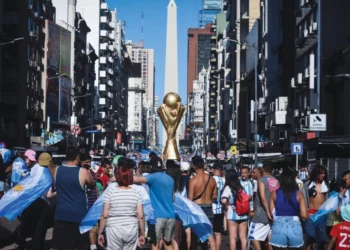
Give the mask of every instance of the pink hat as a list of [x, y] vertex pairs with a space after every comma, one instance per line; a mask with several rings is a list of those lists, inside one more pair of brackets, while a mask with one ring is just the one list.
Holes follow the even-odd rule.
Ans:
[[28, 157], [29, 160], [33, 162], [36, 162], [36, 152], [34, 150], [28, 149], [27, 151], [26, 149], [24, 156]]

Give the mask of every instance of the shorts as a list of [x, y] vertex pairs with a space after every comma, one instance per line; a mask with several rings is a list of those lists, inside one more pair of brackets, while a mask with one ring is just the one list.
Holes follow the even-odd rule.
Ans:
[[83, 234], [80, 233], [79, 228], [80, 222], [72, 222], [55, 220], [54, 223], [53, 229], [52, 246], [53, 249], [67, 249], [80, 248], [85, 246], [89, 246], [89, 231]]
[[307, 241], [313, 241], [317, 243], [327, 243], [329, 242], [329, 238], [326, 231], [326, 221], [320, 225], [314, 225], [314, 224], [311, 219], [312, 218], [310, 218], [306, 220], [304, 224], [304, 231], [307, 237], [306, 236]]
[[266, 224], [258, 223], [251, 222], [249, 228], [249, 234], [248, 239], [251, 240], [265, 241], [267, 238], [268, 234], [269, 234], [271, 229], [270, 224]]
[[176, 220], [175, 219], [157, 218], [156, 221], [155, 229], [156, 237], [157, 242], [163, 239], [167, 242], [171, 242], [174, 238], [175, 234], [175, 224]]
[[213, 224], [214, 216], [212, 206], [212, 204], [199, 204], [199, 205], [202, 209], [204, 213], [205, 213], [212, 224]]
[[214, 214], [213, 227], [213, 231], [216, 233], [222, 233], [224, 224], [224, 214]]
[[296, 216], [277, 216], [274, 220], [272, 227], [271, 236], [269, 243], [271, 245], [280, 248], [301, 248], [304, 244], [302, 227], [299, 218]]

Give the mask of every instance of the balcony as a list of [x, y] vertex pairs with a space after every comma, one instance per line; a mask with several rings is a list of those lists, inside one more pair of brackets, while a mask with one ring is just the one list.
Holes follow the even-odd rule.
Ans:
[[114, 72], [110, 67], [108, 70], [108, 74], [113, 75], [114, 73]]
[[99, 87], [99, 91], [106, 91], [107, 90], [107, 86], [104, 84], [100, 84]]
[[112, 87], [113, 87], [113, 81], [112, 80], [108, 80], [107, 84]]
[[107, 50], [108, 44], [106, 43], [101, 43], [100, 46], [100, 50]]
[[107, 62], [107, 58], [103, 56], [104, 57], [100, 57], [100, 64], [106, 64]]
[[111, 57], [108, 57], [108, 61], [109, 63], [113, 63], [114, 61], [115, 60]]
[[108, 10], [108, 7], [107, 3], [101, 3], [101, 10]]
[[211, 38], [210, 39], [212, 43], [216, 43], [217, 38], [216, 35], [212, 34]]
[[108, 97], [112, 99], [113, 98], [113, 94], [110, 92], [108, 92]]
[[210, 64], [212, 65], [216, 65], [217, 61], [218, 60], [214, 57], [210, 59]]
[[99, 105], [106, 105], [106, 98], [99, 98]]
[[108, 47], [108, 51], [109, 49], [112, 53], [114, 50], [114, 45], [109, 45]]
[[103, 37], [107, 37], [108, 35], [108, 31], [106, 30], [101, 30], [100, 32], [100, 36]]
[[115, 40], [115, 32], [113, 31], [109, 33], [109, 37], [111, 40]]
[[116, 25], [116, 23], [114, 22], [109, 22], [109, 26], [111, 29], [115, 29]]
[[100, 19], [100, 23], [107, 23], [108, 21], [106, 16], [101, 16]]
[[106, 71], [105, 70], [101, 70], [100, 73], [100, 77], [106, 77], [107, 75], [106, 76]]

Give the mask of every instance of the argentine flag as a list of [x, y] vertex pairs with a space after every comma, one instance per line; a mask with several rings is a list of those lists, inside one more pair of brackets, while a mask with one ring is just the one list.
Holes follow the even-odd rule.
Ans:
[[338, 193], [336, 192], [331, 192], [328, 199], [327, 199], [315, 214], [310, 216], [310, 217], [313, 222], [313, 224], [317, 225], [321, 224], [325, 221], [327, 213], [328, 214], [338, 209], [339, 203]]
[[212, 227], [211, 223], [208, 218], [199, 205], [177, 193], [176, 192], [175, 197], [174, 207], [176, 216], [182, 221], [184, 228], [190, 227], [191, 229], [201, 241], [201, 242], [205, 242], [210, 236], [212, 231]]
[[52, 184], [52, 178], [50, 172], [47, 168], [41, 167], [40, 165], [36, 164], [32, 169], [29, 175], [25, 177], [16, 185], [6, 193], [0, 201], [0, 217], [4, 217], [11, 221], [15, 219], [18, 215], [38, 198], [48, 191]]
[[[86, 215], [83, 219], [80, 225], [79, 229], [81, 234], [91, 230], [97, 223], [101, 216], [103, 209], [104, 192], [95, 202], [93, 206], [91, 207]], [[145, 188], [141, 185], [137, 185], [133, 184], [132, 187], [140, 191], [141, 195], [143, 198], [143, 205], [144, 213], [146, 221], [152, 224], [155, 224], [155, 219], [153, 207], [152, 207], [149, 196]], [[105, 192], [111, 188], [115, 188], [118, 184], [115, 182], [109, 184]]]

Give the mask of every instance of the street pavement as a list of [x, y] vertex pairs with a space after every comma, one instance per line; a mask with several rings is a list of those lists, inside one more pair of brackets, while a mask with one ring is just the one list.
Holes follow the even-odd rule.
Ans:
[[[228, 236], [223, 236], [223, 243], [221, 249], [222, 250], [228, 250], [229, 248], [229, 241]], [[1, 250], [12, 250], [16, 249], [16, 244], [13, 243], [13, 239], [12, 242], [8, 242], [5, 247], [1, 248], [0, 249]], [[49, 228], [46, 235], [47, 244], [48, 242], [48, 247], [50, 246], [50, 242], [52, 238], [52, 228]], [[143, 249], [147, 250], [151, 248], [147, 247], [143, 247], [142, 249]], [[0, 238], [1, 242], [3, 239]], [[200, 249], [199, 247], [198, 249]]]

